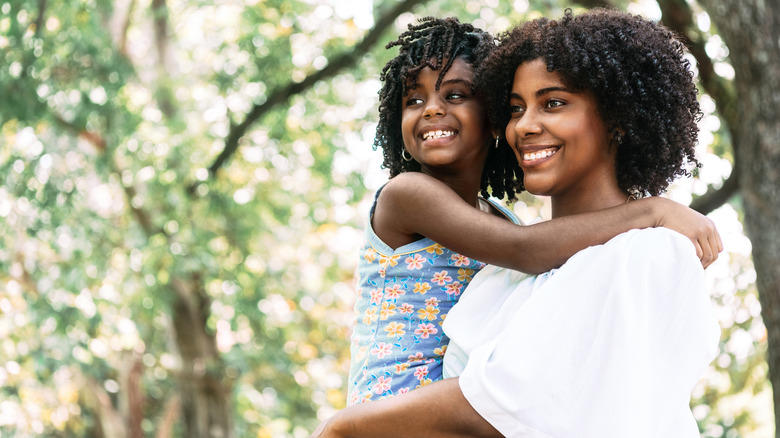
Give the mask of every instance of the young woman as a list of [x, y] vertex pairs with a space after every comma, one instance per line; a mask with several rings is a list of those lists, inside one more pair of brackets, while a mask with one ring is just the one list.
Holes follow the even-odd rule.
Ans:
[[[702, 267], [689, 240], [666, 228], [632, 230], [577, 254], [560, 268], [529, 279], [510, 270], [491, 267], [477, 274], [458, 305], [451, 310], [443, 328], [451, 340], [444, 364], [446, 376], [459, 376], [430, 384], [410, 393], [346, 409], [316, 431], [314, 436], [522, 436], [543, 437], [698, 436], [698, 431], [688, 406], [690, 391], [716, 351], [719, 331], [702, 284]], [[551, 196], [554, 219], [571, 218], [627, 204], [637, 194], [656, 195], [697, 160], [693, 157], [699, 111], [693, 79], [680, 42], [664, 27], [627, 14], [599, 9], [576, 17], [569, 12], [559, 21], [540, 19], [521, 26], [504, 36], [499, 47], [485, 62], [483, 87], [498, 100], [491, 106], [509, 118], [505, 134], [523, 171], [523, 184], [531, 193]], [[506, 117], [493, 118], [503, 125]]]

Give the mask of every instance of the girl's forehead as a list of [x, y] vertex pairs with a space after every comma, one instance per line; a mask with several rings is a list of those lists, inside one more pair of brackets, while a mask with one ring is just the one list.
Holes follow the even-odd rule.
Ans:
[[447, 59], [444, 60], [440, 69], [435, 70], [428, 66], [426, 66], [408, 77], [406, 83], [407, 88], [417, 83], [421, 75], [429, 76], [431, 72], [435, 73], [437, 78], [440, 78], [442, 83], [447, 81], [458, 80], [472, 82], [474, 78], [474, 69], [471, 63], [458, 56], [447, 69]]

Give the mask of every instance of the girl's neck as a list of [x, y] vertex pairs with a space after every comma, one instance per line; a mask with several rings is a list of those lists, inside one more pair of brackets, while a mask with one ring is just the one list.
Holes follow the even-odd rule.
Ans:
[[473, 172], [448, 175], [427, 171], [423, 168], [423, 172], [441, 181], [454, 191], [466, 202], [470, 205], [479, 208], [478, 197], [481, 186], [481, 173]]
[[445, 179], [439, 179], [443, 182], [459, 195], [462, 199], [470, 205], [479, 208], [478, 197], [480, 189], [479, 183], [475, 184], [472, 182], [467, 182], [460, 180], [453, 181]]

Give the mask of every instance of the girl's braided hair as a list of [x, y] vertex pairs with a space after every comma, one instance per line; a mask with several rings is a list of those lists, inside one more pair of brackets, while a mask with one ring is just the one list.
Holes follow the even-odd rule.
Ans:
[[662, 25], [628, 13], [604, 9], [595, 9], [576, 16], [568, 9], [560, 20], [538, 19], [523, 24], [500, 36], [499, 46], [486, 60], [476, 79], [476, 85], [487, 94], [491, 121], [495, 127], [506, 127], [510, 114], [508, 100], [516, 68], [524, 62], [542, 58], [548, 70], [559, 74], [567, 86], [575, 90], [589, 90], [595, 94], [600, 115], [610, 129], [623, 135], [615, 136], [617, 144], [616, 171], [619, 186], [624, 190], [636, 190], [645, 195], [659, 195], [679, 175], [690, 175], [686, 167], [700, 165], [693, 154], [698, 134], [697, 122], [702, 118], [690, 62], [685, 57], [685, 47], [672, 31]]
[[[452, 17], [441, 19], [425, 16], [417, 25], [408, 25], [408, 30], [399, 35], [398, 39], [388, 44], [386, 48], [399, 47], [399, 54], [388, 62], [383, 69], [380, 78], [383, 84], [379, 94], [379, 117], [373, 149], [382, 148], [384, 157], [383, 168], [389, 169], [391, 178], [403, 172], [420, 170], [420, 164], [415, 161], [404, 161], [401, 155], [404, 148], [401, 130], [402, 100], [407, 93], [407, 86], [415, 86], [418, 73], [426, 67], [439, 72], [437, 88], [455, 60], [462, 59], [471, 65], [475, 70], [495, 47], [495, 38], [486, 32]], [[513, 199], [520, 170], [515, 157], [503, 139], [498, 149], [485, 145], [489, 150], [482, 176], [481, 193], [487, 198], [489, 187], [492, 196]], [[478, 89], [472, 91], [481, 99], [483, 95]]]

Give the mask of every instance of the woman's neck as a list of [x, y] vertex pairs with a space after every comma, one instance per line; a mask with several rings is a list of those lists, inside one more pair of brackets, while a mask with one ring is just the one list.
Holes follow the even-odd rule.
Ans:
[[578, 194], [555, 195], [551, 197], [552, 213], [552, 217], [554, 218], [590, 212], [604, 209], [620, 205], [626, 203], [628, 199], [628, 194], [616, 185], [598, 190], [590, 189], [586, 188]]

